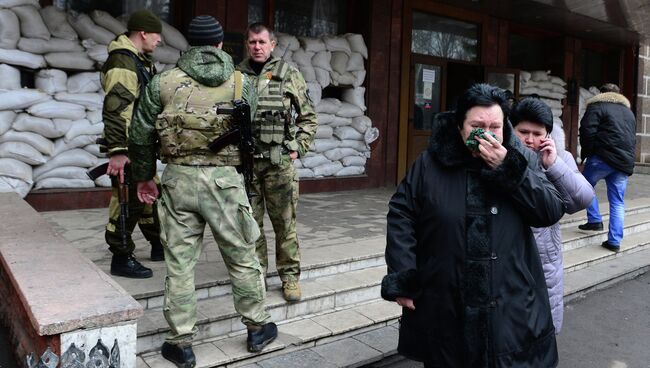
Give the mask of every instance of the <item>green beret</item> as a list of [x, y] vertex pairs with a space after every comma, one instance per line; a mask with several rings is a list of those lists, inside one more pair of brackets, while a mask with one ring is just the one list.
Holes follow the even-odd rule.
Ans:
[[146, 9], [142, 9], [135, 12], [131, 15], [128, 21], [127, 26], [128, 31], [142, 31], [150, 33], [162, 33], [162, 25], [160, 19], [154, 14]]

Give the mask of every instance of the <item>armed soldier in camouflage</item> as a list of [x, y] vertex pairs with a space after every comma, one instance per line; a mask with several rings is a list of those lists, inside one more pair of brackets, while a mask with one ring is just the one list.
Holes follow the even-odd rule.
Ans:
[[159, 235], [160, 229], [155, 207], [144, 205], [137, 200], [135, 186], [128, 186], [128, 215], [126, 223], [126, 241], [122, 242], [122, 231], [119, 219], [120, 211], [118, 188], [118, 180], [124, 184], [125, 175], [129, 177], [129, 158], [127, 154], [127, 131], [138, 100], [155, 71], [153, 63], [147, 55], [153, 52], [161, 39], [162, 24], [156, 16], [147, 10], [140, 10], [132, 14], [127, 23], [128, 33], [118, 37], [108, 45], [109, 56], [102, 70], [101, 77], [102, 86], [106, 94], [103, 107], [103, 119], [105, 126], [103, 138], [110, 159], [106, 174], [112, 177], [112, 194], [109, 206], [109, 221], [106, 227], [105, 238], [113, 255], [111, 263], [111, 274], [132, 278], [148, 278], [152, 276], [152, 270], [142, 265], [132, 256], [136, 245], [130, 237], [137, 223], [144, 236], [151, 244], [151, 261], [164, 261], [164, 255]]
[[232, 58], [221, 49], [223, 37], [222, 27], [213, 17], [205, 15], [193, 18], [188, 30], [188, 40], [192, 47], [182, 55], [175, 68], [154, 77], [149, 84], [130, 128], [129, 150], [132, 160], [133, 180], [138, 182], [138, 199], [151, 205], [159, 193], [153, 178], [155, 171], [155, 162], [159, 146], [161, 158], [167, 165], [161, 179], [162, 193], [159, 205], [161, 232], [165, 245], [167, 272], [165, 291], [164, 315], [171, 328], [162, 349], [162, 356], [181, 367], [191, 367], [196, 365], [191, 343], [196, 332], [196, 300], [194, 280], [194, 268], [202, 250], [203, 233], [206, 222], [210, 226], [229, 273], [235, 306], [248, 330], [247, 348], [252, 352], [260, 351], [277, 336], [277, 328], [264, 307], [265, 296], [263, 272], [255, 253], [255, 242], [259, 235], [259, 229], [253, 217], [242, 178], [235, 167], [241, 163], [237, 145], [229, 145], [216, 154], [207, 147], [214, 139], [229, 131], [233, 124], [232, 116], [219, 113], [218, 108], [232, 108], [234, 100], [243, 99], [255, 107], [255, 91], [249, 78], [234, 69]]
[[[254, 117], [254, 130], [256, 141], [255, 177], [252, 186], [254, 195], [251, 200], [255, 219], [262, 230], [265, 208], [274, 228], [276, 249], [276, 266], [282, 282], [282, 289], [285, 300], [290, 301], [300, 300], [301, 294], [299, 283], [300, 269], [300, 256], [296, 228], [296, 210], [299, 190], [297, 174], [291, 161], [306, 154], [315, 134], [317, 126], [316, 115], [307, 91], [305, 80], [299, 71], [294, 67], [277, 58], [270, 57], [277, 42], [272, 30], [260, 23], [255, 23], [249, 26], [246, 35], [248, 58], [238, 65], [238, 69], [254, 78], [258, 96], [258, 109]], [[256, 246], [258, 257], [266, 272], [268, 265], [267, 245], [263, 230]], [[294, 121], [294, 112], [297, 116]]]

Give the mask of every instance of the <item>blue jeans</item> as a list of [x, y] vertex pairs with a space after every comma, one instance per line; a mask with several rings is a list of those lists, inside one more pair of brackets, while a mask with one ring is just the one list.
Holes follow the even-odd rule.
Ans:
[[[611, 167], [597, 156], [592, 156], [588, 158], [583, 171], [583, 175], [591, 185], [595, 188], [597, 182], [604, 178], [607, 186], [607, 193], [610, 209], [610, 213], [608, 237], [608, 242], [613, 245], [619, 245], [623, 236], [623, 224], [625, 211], [624, 202], [624, 196], [628, 179], [628, 175]], [[598, 201], [595, 196], [587, 211], [588, 223], [595, 223], [602, 222], [602, 218], [599, 209]]]

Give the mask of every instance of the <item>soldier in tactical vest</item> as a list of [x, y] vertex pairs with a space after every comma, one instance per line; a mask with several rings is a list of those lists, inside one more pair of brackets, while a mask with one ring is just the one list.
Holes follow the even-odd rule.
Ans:
[[[298, 301], [301, 297], [299, 282], [300, 270], [300, 256], [296, 228], [296, 210], [298, 198], [298, 177], [291, 161], [306, 154], [313, 139], [317, 126], [316, 115], [302, 74], [294, 67], [270, 55], [276, 44], [276, 39], [272, 30], [260, 23], [254, 23], [247, 28], [246, 39], [248, 58], [238, 65], [238, 69], [252, 77], [258, 94], [258, 108], [254, 118], [254, 133], [256, 141], [255, 175], [252, 187], [254, 194], [251, 201], [255, 218], [260, 228], [263, 229], [263, 217], [266, 209], [272, 223], [275, 234], [276, 256], [276, 266], [282, 282], [283, 297], [288, 301]], [[266, 273], [268, 265], [267, 245], [263, 230], [256, 246], [258, 257]]]
[[145, 237], [151, 244], [151, 261], [165, 260], [159, 234], [160, 230], [155, 206], [141, 204], [137, 199], [135, 186], [130, 184], [128, 192], [128, 217], [126, 223], [126, 242], [121, 238], [122, 231], [119, 219], [120, 211], [118, 188], [118, 180], [122, 183], [130, 173], [127, 165], [130, 161], [127, 153], [127, 133], [137, 102], [148, 82], [155, 73], [155, 68], [148, 54], [152, 53], [160, 41], [162, 26], [159, 18], [147, 10], [133, 12], [127, 23], [128, 33], [119, 36], [108, 45], [109, 56], [101, 72], [101, 83], [106, 94], [103, 107], [103, 120], [105, 125], [103, 136], [109, 158], [109, 163], [106, 174], [112, 178], [112, 194], [109, 206], [109, 221], [106, 227], [105, 238], [112, 253], [111, 274], [133, 278], [148, 278], [152, 276], [152, 270], [142, 265], [132, 256], [136, 245], [130, 237], [137, 223]]
[[210, 143], [230, 130], [234, 123], [232, 115], [219, 113], [224, 109], [232, 108], [234, 100], [243, 99], [254, 107], [256, 96], [251, 80], [242, 73], [235, 71], [232, 58], [222, 50], [223, 31], [221, 25], [211, 16], [204, 15], [193, 18], [188, 30], [188, 39], [192, 47], [181, 55], [176, 68], [155, 76], [149, 84], [130, 128], [129, 149], [132, 160], [133, 180], [138, 182], [138, 198], [145, 203], [152, 204], [159, 194], [154, 178], [157, 153], [167, 165], [161, 179], [162, 193], [158, 206], [161, 223], [161, 235], [164, 240], [167, 270], [164, 315], [171, 329], [162, 348], [162, 356], [181, 367], [193, 367], [195, 363], [191, 343], [196, 332], [197, 308], [194, 279], [194, 268], [201, 253], [204, 228], [207, 221], [219, 247], [230, 276], [235, 307], [248, 329], [247, 347], [250, 352], [259, 352], [277, 336], [277, 328], [265, 309], [264, 274], [255, 253], [255, 243], [260, 233], [245, 192], [243, 179], [236, 166], [240, 164], [239, 147], [234, 143], [215, 153], [207, 147]]

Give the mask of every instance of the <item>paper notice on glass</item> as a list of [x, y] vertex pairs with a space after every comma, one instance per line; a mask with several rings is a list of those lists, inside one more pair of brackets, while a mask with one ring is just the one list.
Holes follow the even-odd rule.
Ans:
[[435, 83], [435, 70], [433, 69], [423, 69], [422, 81], [425, 83]]
[[432, 83], [424, 82], [423, 91], [423, 98], [428, 100], [432, 99], [432, 95], [433, 87]]

